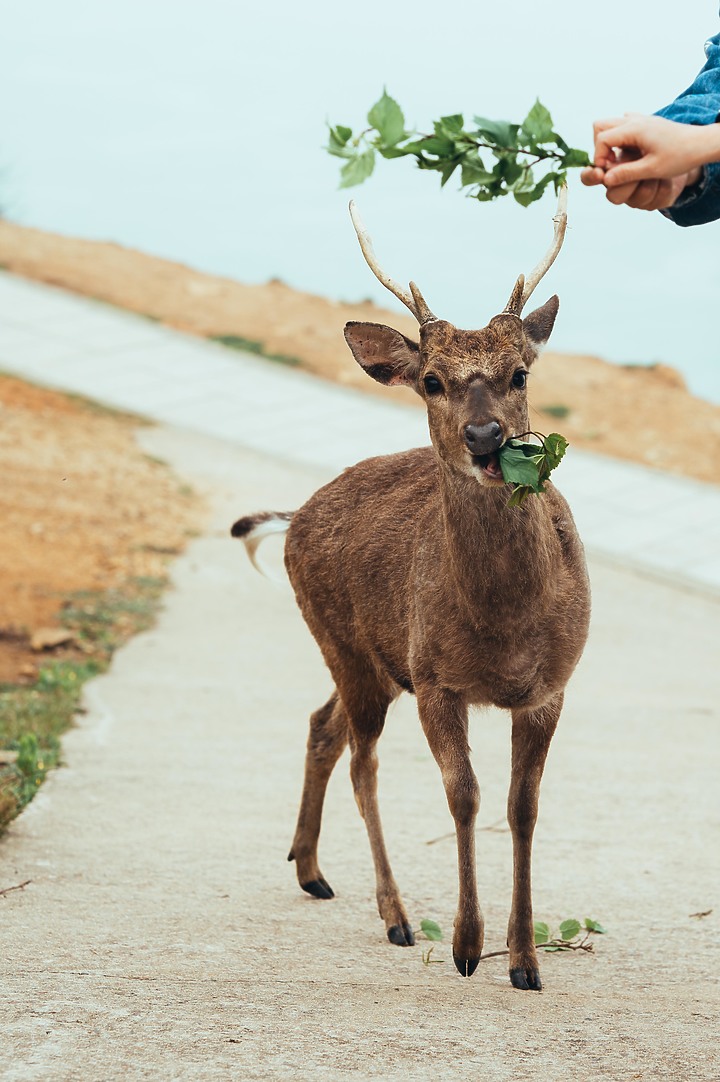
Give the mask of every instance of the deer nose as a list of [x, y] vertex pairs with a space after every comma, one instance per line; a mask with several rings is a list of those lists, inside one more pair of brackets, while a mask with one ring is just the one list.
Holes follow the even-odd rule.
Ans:
[[480, 425], [467, 424], [464, 429], [464, 438], [467, 446], [471, 453], [477, 455], [490, 454], [499, 449], [503, 441], [503, 435], [501, 427], [497, 422], [493, 421], [485, 425]]

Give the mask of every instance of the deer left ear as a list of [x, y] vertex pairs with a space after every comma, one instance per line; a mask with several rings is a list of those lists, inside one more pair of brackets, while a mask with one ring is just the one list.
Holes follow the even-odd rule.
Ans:
[[530, 363], [537, 358], [548, 340], [553, 329], [559, 306], [559, 299], [557, 294], [548, 300], [545, 304], [528, 315], [522, 322], [524, 335], [531, 354]]

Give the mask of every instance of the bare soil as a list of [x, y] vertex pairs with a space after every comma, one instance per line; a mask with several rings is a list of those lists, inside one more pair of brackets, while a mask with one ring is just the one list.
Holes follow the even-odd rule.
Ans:
[[30, 641], [44, 629], [60, 627], [62, 602], [75, 591], [101, 591], [118, 588], [133, 578], [162, 578], [169, 555], [182, 551], [190, 529], [200, 518], [200, 501], [161, 463], [143, 454], [132, 435], [139, 422], [134, 418], [106, 410], [84, 400], [32, 386], [10, 377], [0, 375], [0, 520], [3, 524], [0, 569], [0, 682], [32, 681], [47, 653], [63, 656], [74, 649], [73, 643], [33, 650]]
[[[400, 395], [372, 382], [358, 369], [343, 341], [342, 328], [348, 319], [390, 323], [411, 337], [417, 333], [413, 319], [366, 303], [339, 303], [292, 289], [278, 280], [254, 286], [198, 272], [184, 266], [107, 243], [74, 239], [0, 222], [0, 263], [16, 273], [58, 285], [152, 317], [174, 327], [202, 336], [234, 335], [263, 345], [265, 352], [295, 358], [312, 373], [368, 393]], [[627, 367], [612, 365], [594, 356], [573, 356], [547, 351], [533, 373], [531, 386], [532, 426], [543, 432], [559, 430], [576, 446], [705, 481], [716, 482], [720, 443], [720, 408], [689, 393], [680, 374], [669, 366]], [[411, 392], [406, 392], [407, 401], [419, 402]], [[701, 443], [702, 455], [691, 451]]]

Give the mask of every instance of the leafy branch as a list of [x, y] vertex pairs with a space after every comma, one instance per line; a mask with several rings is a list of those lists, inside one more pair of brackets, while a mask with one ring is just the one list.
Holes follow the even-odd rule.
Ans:
[[[535, 945], [547, 952], [582, 950], [589, 952], [593, 952], [595, 948], [590, 937], [595, 934], [606, 934], [606, 929], [598, 922], [586, 917], [582, 925], [577, 919], [566, 919], [559, 925], [559, 936], [552, 936], [549, 926], [543, 922], [534, 922], [534, 929]], [[584, 936], [579, 937], [584, 930]]]
[[567, 439], [557, 433], [553, 433], [546, 437], [539, 433], [522, 433], [522, 435], [536, 435], [541, 441], [541, 445], [525, 442], [520, 438], [511, 438], [500, 448], [498, 455], [500, 466], [504, 481], [511, 483], [514, 487], [508, 503], [510, 507], [521, 505], [524, 499], [531, 493], [539, 494], [545, 490], [544, 486], [552, 471], [562, 460], [568, 445]]
[[[546, 922], [534, 921], [534, 943], [540, 949], [547, 952], [574, 951], [594, 952], [593, 935], [606, 934], [606, 930], [600, 922], [587, 917], [582, 924], [575, 918], [563, 920], [559, 927], [559, 935], [552, 935], [550, 927]], [[430, 949], [422, 951], [422, 963], [426, 966], [443, 963], [444, 959], [435, 959], [431, 957], [436, 942], [443, 940], [443, 934], [439, 925], [431, 920], [421, 920], [421, 934], [433, 943]], [[509, 955], [509, 949], [483, 953], [480, 960]]]
[[[368, 127], [354, 136], [352, 128], [342, 125], [329, 126], [328, 153], [345, 160], [341, 170], [341, 189], [361, 184], [373, 173], [377, 155], [389, 160], [411, 156], [421, 170], [440, 172], [442, 187], [458, 169], [462, 187], [469, 197], [485, 202], [510, 193], [523, 207], [538, 200], [549, 185], [553, 185], [556, 193], [566, 181], [568, 169], [591, 165], [591, 160], [585, 151], [570, 147], [554, 129], [550, 112], [537, 100], [521, 124], [475, 116], [472, 127], [466, 129], [463, 114], [452, 114], [434, 122], [432, 135], [406, 130], [404, 114], [397, 102], [384, 91], [382, 96], [372, 107], [367, 116]], [[486, 164], [487, 154], [481, 157], [480, 151], [491, 153], [496, 162]], [[533, 170], [550, 165], [549, 169], [538, 177]]]

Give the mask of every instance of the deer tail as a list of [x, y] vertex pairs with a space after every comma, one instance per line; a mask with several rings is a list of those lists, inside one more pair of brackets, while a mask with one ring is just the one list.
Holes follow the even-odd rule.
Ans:
[[241, 539], [244, 543], [251, 562], [258, 572], [276, 582], [276, 577], [260, 562], [256, 555], [260, 543], [267, 537], [274, 534], [283, 534], [287, 532], [294, 512], [260, 512], [253, 515], [242, 517], [234, 523], [231, 529], [231, 536]]

